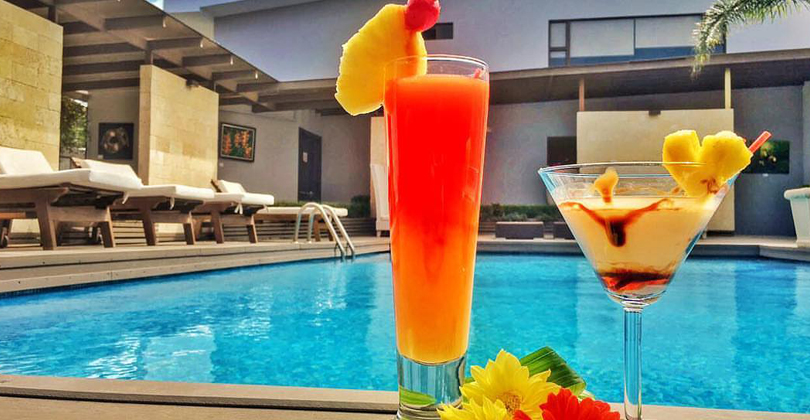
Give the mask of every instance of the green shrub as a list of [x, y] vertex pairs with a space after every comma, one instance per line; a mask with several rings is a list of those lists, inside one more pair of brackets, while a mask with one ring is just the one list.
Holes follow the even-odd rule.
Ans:
[[524, 221], [528, 220], [528, 219], [527, 215], [523, 213], [513, 212], [514, 213], [509, 213], [503, 216], [498, 219], [500, 221]]
[[370, 208], [370, 196], [366, 195], [360, 195], [352, 197], [351, 202], [348, 206], [349, 218], [366, 218], [370, 217], [371, 213]]
[[515, 221], [528, 220], [551, 221], [558, 221], [563, 219], [556, 206], [552, 205], [505, 205], [495, 203], [488, 205], [481, 206], [480, 221]]

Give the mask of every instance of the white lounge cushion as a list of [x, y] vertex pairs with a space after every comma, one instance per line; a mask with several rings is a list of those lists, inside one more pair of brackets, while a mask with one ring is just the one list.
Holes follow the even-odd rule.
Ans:
[[246, 189], [239, 183], [235, 182], [232, 182], [224, 180], [218, 180], [214, 182], [220, 192], [225, 193], [247, 193]]
[[127, 164], [117, 164], [95, 160], [87, 159], [80, 160], [80, 167], [118, 174], [122, 176], [127, 176], [138, 179], [138, 182], [142, 182], [131, 166]]
[[0, 147], [0, 174], [13, 175], [39, 174], [52, 173], [54, 171], [45, 157], [40, 151], [27, 150], [3, 147]]
[[240, 193], [216, 193], [215, 191], [213, 198], [205, 202], [218, 203], [226, 203], [230, 202], [234, 203], [241, 204], [244, 194]]
[[274, 204], [274, 198], [272, 195], [264, 194], [242, 193], [215, 193], [215, 197], [207, 202], [217, 203], [228, 202], [232, 202], [247, 206], [268, 206]]
[[801, 188], [786, 190], [784, 193], [784, 198], [788, 200], [804, 198], [810, 197], [810, 188]]
[[[269, 207], [258, 212], [259, 214], [282, 215], [297, 215], [301, 207]], [[338, 217], [348, 217], [348, 210], [345, 208], [341, 208], [335, 207], [334, 209]], [[308, 215], [317, 210], [313, 208], [307, 208], [302, 214]]]
[[247, 193], [243, 193], [242, 204], [249, 206], [270, 206], [274, 204], [274, 196], [267, 194]]
[[214, 191], [204, 188], [200, 188], [181, 185], [171, 185], [165, 185], [143, 186], [140, 190], [131, 192], [128, 196], [133, 197], [165, 197], [177, 199], [205, 201], [213, 199], [215, 195]]
[[98, 189], [129, 193], [141, 189], [141, 184], [131, 178], [115, 174], [88, 169], [74, 169], [62, 171], [34, 174], [8, 175], [0, 175], [0, 189], [14, 189], [31, 188], [54, 187], [66, 184]]
[[[178, 199], [206, 201], [214, 198], [215, 194], [212, 190], [205, 188], [192, 187], [178, 184], [163, 184], [161, 185], [154, 185], [144, 186], [138, 191], [130, 193], [130, 197], [165, 197]], [[84, 167], [117, 174], [135, 179], [141, 184], [141, 180], [129, 164], [119, 164], [87, 159], [81, 161], [81, 166]]]

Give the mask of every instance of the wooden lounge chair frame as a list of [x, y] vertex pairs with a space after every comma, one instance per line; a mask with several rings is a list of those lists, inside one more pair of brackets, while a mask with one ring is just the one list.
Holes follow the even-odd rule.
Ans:
[[40, 230], [41, 244], [44, 250], [54, 250], [57, 246], [57, 232], [59, 224], [65, 221], [99, 227], [104, 247], [110, 248], [115, 246], [110, 210], [110, 205], [123, 196], [122, 192], [110, 191], [84, 187], [68, 184], [52, 187], [0, 190], [0, 244], [6, 243], [12, 220], [27, 219], [37, 219]]
[[123, 203], [118, 202], [111, 207], [112, 217], [117, 220], [140, 220], [143, 226], [145, 238], [148, 246], [155, 246], [159, 243], [156, 226], [157, 223], [174, 223], [183, 225], [185, 243], [189, 245], [197, 244], [192, 214], [192, 210], [203, 204], [202, 200], [188, 200], [174, 199], [174, 206], [171, 205], [172, 199], [168, 197], [155, 196], [157, 197], [132, 197]]
[[[155, 196], [129, 197], [126, 201], [118, 200], [110, 208], [112, 217], [117, 220], [141, 220], [143, 227], [145, 239], [148, 246], [156, 246], [158, 242], [156, 223], [174, 223], [183, 225], [185, 242], [189, 245], [196, 245], [196, 238], [191, 211], [201, 205], [204, 201], [182, 198], [175, 198], [157, 195]], [[85, 167], [81, 159], [71, 157], [71, 163], [73, 167], [80, 168]]]
[[193, 210], [193, 214], [195, 219], [197, 230], [200, 231], [203, 221], [210, 221], [212, 226], [216, 243], [221, 244], [225, 242], [224, 225], [230, 225], [243, 226], [247, 228], [248, 239], [250, 243], [258, 243], [258, 236], [255, 223], [254, 214], [265, 206], [258, 206], [242, 205], [242, 209], [241, 214], [239, 211], [240, 203], [236, 201], [227, 201], [219, 202], [215, 201], [205, 203]]

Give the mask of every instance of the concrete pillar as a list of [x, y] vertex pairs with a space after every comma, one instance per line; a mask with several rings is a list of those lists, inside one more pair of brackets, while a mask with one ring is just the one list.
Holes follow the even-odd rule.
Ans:
[[802, 91], [802, 128], [803, 132], [802, 151], [802, 161], [804, 165], [803, 184], [810, 184], [810, 81], [805, 81]]
[[[370, 164], [380, 164], [388, 167], [388, 146], [386, 134], [385, 117], [372, 117], [370, 127]], [[377, 198], [374, 193], [373, 185], [370, 185], [371, 213], [372, 217], [376, 217], [376, 202]], [[373, 183], [373, 181], [370, 176], [370, 183]], [[387, 197], [382, 198], [387, 200]]]

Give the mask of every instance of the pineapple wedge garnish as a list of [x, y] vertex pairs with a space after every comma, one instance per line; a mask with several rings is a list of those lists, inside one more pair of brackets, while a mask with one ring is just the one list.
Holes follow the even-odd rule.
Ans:
[[[343, 53], [340, 64], [336, 98], [343, 108], [351, 115], [357, 115], [375, 111], [381, 106], [384, 98], [386, 64], [398, 58], [409, 56], [426, 56], [427, 52], [423, 38], [420, 32], [408, 28], [406, 24], [406, 6], [390, 4], [385, 6], [354, 35], [343, 46]], [[425, 66], [414, 66], [414, 75], [427, 73]]]
[[[702, 144], [699, 143], [697, 134], [691, 130], [682, 130], [666, 136], [663, 151], [663, 160], [667, 169], [682, 189], [690, 196], [701, 196], [711, 193], [716, 193], [724, 185], [746, 167], [750, 162], [752, 154], [748, 149], [743, 138], [730, 131], [722, 131], [714, 135], [709, 135], [704, 137]], [[703, 165], [693, 167], [676, 165], [666, 166], [666, 162], [695, 162]]]

